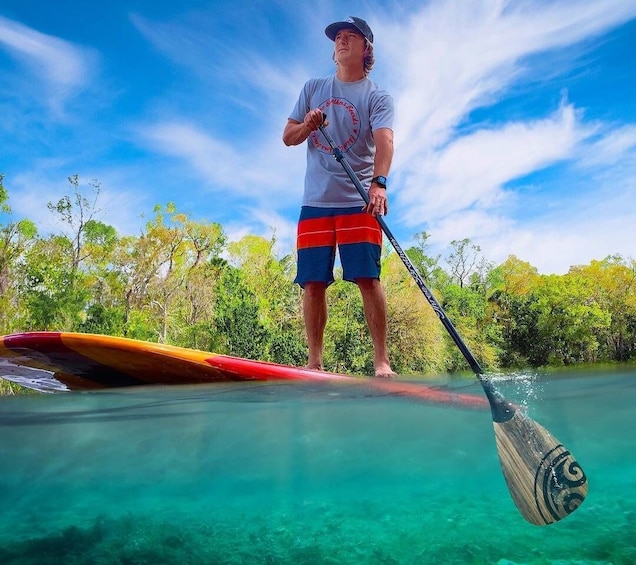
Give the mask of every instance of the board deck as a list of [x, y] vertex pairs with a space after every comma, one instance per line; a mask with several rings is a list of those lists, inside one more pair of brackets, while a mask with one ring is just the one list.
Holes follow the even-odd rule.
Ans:
[[421, 384], [385, 379], [364, 379], [333, 373], [246, 359], [185, 348], [112, 336], [63, 332], [29, 332], [0, 337], [0, 376], [26, 386], [43, 391], [56, 391], [61, 390], [80, 391], [159, 384], [167, 385], [241, 381], [295, 380], [300, 381], [338, 381], [352, 383], [368, 382], [374, 389], [390, 394], [410, 396], [437, 403], [454, 404], [474, 408], [490, 408], [485, 397], [461, 393], [445, 387], [432, 387]]

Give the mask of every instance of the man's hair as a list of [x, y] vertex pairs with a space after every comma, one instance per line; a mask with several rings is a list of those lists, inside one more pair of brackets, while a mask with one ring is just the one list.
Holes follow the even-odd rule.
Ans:
[[364, 58], [364, 73], [365, 77], [368, 76], [373, 67], [375, 62], [374, 55], [373, 44], [369, 40], [365, 38], [366, 48], [366, 54]]

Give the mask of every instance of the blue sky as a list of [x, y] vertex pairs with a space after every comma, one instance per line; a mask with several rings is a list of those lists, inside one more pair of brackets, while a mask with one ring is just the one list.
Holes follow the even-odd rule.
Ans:
[[286, 148], [280, 140], [284, 126], [305, 79], [333, 74], [332, 44], [323, 33], [326, 25], [350, 14], [366, 18], [375, 33], [376, 67], [370, 77], [393, 94], [396, 106], [396, 151], [389, 183], [390, 212], [386, 221], [405, 249], [423, 229], [430, 234], [431, 254], [448, 254], [450, 241], [471, 238], [488, 260], [498, 264], [512, 253], [546, 273], [564, 273], [571, 266], [616, 253], [636, 258], [636, 2], [629, 0], [468, 0], [394, 1], [304, 2], [297, 0], [181, 0], [112, 0], [108, 2], [3, 0], [0, 6], [0, 163], [15, 219], [30, 217], [42, 231], [59, 230], [45, 204], [72, 192], [66, 177], [78, 173], [83, 184], [95, 178], [101, 183], [100, 219], [116, 227], [120, 234], [138, 234], [156, 204], [172, 202], [195, 219], [221, 223], [233, 241], [248, 233], [277, 238], [279, 253], [291, 253], [304, 176], [305, 148]]

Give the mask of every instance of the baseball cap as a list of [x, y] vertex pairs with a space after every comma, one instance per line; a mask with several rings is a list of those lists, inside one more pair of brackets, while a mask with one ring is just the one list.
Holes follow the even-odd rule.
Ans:
[[358, 31], [371, 43], [373, 43], [373, 34], [369, 26], [366, 21], [360, 18], [352, 16], [349, 16], [341, 21], [335, 22], [326, 27], [325, 33], [333, 42], [338, 32], [343, 29], [352, 28]]

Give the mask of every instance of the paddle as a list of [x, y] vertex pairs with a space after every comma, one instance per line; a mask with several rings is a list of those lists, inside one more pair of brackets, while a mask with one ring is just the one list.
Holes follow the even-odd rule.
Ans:
[[[588, 488], [587, 478], [582, 468], [570, 452], [545, 429], [517, 407], [505, 399], [486, 375], [425, 283], [420, 275], [387, 226], [382, 216], [377, 216], [380, 226], [404, 264], [479, 380], [490, 404], [497, 448], [502, 470], [513, 501], [525, 519], [535, 525], [544, 525], [556, 522], [568, 515], [581, 505], [586, 496]], [[340, 149], [336, 144], [323, 123], [319, 128], [332, 150], [335, 158], [342, 166], [365, 202], [369, 205], [369, 197]]]

